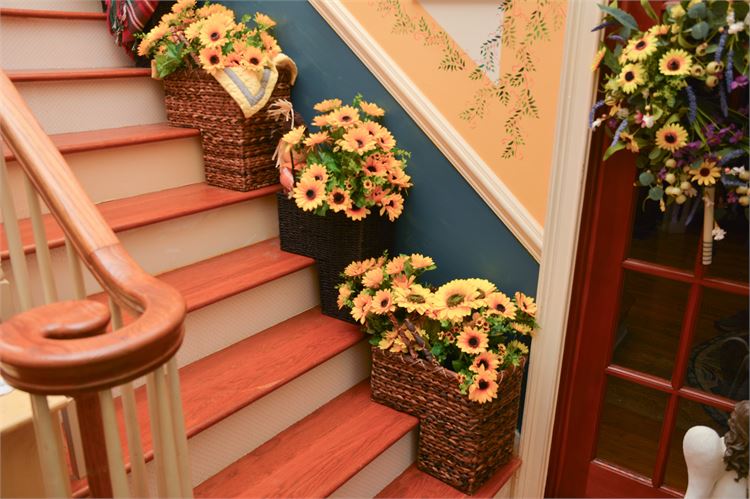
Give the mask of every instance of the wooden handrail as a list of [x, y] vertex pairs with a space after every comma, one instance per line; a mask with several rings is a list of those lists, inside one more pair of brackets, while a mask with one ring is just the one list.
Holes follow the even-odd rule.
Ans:
[[[70, 302], [31, 309], [0, 325], [0, 369], [5, 379], [13, 386], [32, 393], [70, 395], [113, 387], [147, 374], [173, 356], [182, 342], [185, 301], [178, 291], [144, 272], [125, 250], [78, 182], [62, 156], [36, 120], [5, 72], [0, 71], [0, 132], [33, 185], [89, 270], [117, 304], [129, 310], [137, 318], [123, 328], [104, 334], [102, 311], [86, 302]], [[51, 328], [65, 334], [50, 334]]]

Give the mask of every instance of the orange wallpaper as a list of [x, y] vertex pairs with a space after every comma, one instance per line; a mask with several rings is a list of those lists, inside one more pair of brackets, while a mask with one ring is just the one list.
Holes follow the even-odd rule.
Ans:
[[[502, 30], [502, 44], [500, 59], [500, 81], [494, 84], [478, 66], [438, 24], [416, 0], [342, 0], [348, 10], [409, 76], [421, 90], [462, 135], [535, 218], [543, 225], [554, 136], [555, 117], [563, 49], [564, 19], [567, 0], [495, 0], [506, 7]], [[456, 0], [458, 10], [461, 0]]]

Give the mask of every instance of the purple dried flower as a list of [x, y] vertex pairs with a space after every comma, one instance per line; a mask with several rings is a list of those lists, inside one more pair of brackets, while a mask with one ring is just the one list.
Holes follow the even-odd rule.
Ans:
[[604, 106], [604, 100], [600, 100], [595, 103], [590, 112], [589, 119], [589, 128], [593, 127], [596, 112], [603, 104]]
[[611, 143], [610, 147], [614, 146], [619, 142], [621, 133], [624, 131], [627, 125], [627, 119], [623, 119], [622, 121], [615, 132], [612, 143]]
[[614, 24], [614, 22], [610, 20], [608, 20], [594, 27], [591, 31], [592, 32], [598, 31]]
[[717, 49], [714, 55], [714, 62], [720, 62], [723, 52], [728, 36], [728, 31], [726, 28], [721, 35], [720, 38]]
[[[748, 77], [744, 74], [739, 76], [732, 81], [730, 85], [730, 91], [735, 89], [738, 88], [744, 87], [748, 85]], [[743, 114], [747, 114], [746, 110]]]
[[702, 143], [700, 140], [696, 140], [685, 145], [687, 146], [685, 146], [688, 150], [692, 150], [694, 151], [700, 149], [702, 145]]
[[738, 199], [736, 194], [734, 191], [730, 191], [727, 195], [726, 199], [729, 204], [733, 204], [737, 203]]
[[689, 84], [686, 87], [686, 91], [688, 99], [689, 107], [688, 120], [691, 125], [696, 119], [697, 113], [697, 104], [696, 97], [694, 91]]
[[734, 53], [733, 49], [729, 49], [726, 67], [725, 72], [725, 81], [728, 94], [731, 93], [732, 89], [733, 77], [733, 59]]
[[613, 40], [619, 43], [625, 44], [626, 42], [626, 40], [622, 37], [618, 35], [614, 34], [610, 34], [607, 38], [610, 40]]
[[742, 130], [735, 132], [729, 139], [730, 144], [735, 144], [739, 142], [743, 139], [745, 135], [743, 131]]
[[719, 166], [722, 166], [734, 159], [741, 157], [746, 154], [746, 151], [742, 149], [735, 149], [724, 155], [718, 163]]
[[607, 121], [607, 125], [610, 129], [614, 130], [618, 125], [618, 123], [615, 118], [611, 118]]
[[719, 89], [719, 93], [721, 110], [722, 114], [724, 117], [728, 117], [728, 106], [727, 99], [726, 90], [724, 86], [720, 86]]
[[664, 179], [666, 176], [667, 172], [666, 168], [661, 168], [661, 169], [658, 174], [658, 178], [664, 180]]

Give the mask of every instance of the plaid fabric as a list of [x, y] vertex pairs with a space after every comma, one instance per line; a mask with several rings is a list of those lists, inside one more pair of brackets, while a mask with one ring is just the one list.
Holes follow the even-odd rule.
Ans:
[[[110, 32], [115, 36], [116, 43], [124, 48], [131, 58], [135, 58], [135, 45], [136, 41], [134, 34], [150, 29], [166, 10], [170, 10], [172, 2], [159, 2], [159, 0], [105, 0], [105, 5]], [[158, 11], [159, 16], [152, 21]]]

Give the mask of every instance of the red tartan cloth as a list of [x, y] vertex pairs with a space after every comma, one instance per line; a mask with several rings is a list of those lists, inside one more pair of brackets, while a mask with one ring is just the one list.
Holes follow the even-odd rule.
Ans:
[[134, 35], [144, 30], [157, 8], [160, 0], [105, 0], [105, 4], [110, 32], [115, 36], [116, 43], [125, 49], [131, 58], [135, 58], [135, 45], [137, 41]]

